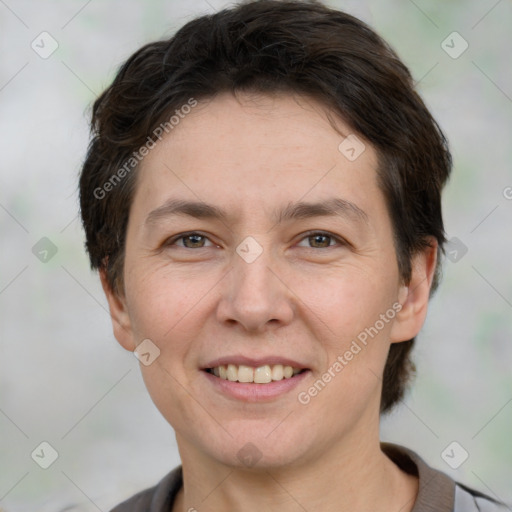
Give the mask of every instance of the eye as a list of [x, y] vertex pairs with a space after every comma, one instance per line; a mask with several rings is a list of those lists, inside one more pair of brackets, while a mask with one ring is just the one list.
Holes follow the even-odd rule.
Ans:
[[319, 249], [331, 247], [335, 245], [330, 243], [331, 241], [336, 242], [340, 245], [346, 245], [345, 241], [327, 232], [318, 231], [307, 233], [306, 236], [301, 240], [305, 240], [314, 246], [309, 248]]
[[[206, 236], [200, 233], [196, 232], [190, 232], [181, 234], [166, 241], [164, 245], [167, 246], [177, 245], [177, 246], [189, 249], [197, 249], [207, 247], [204, 244], [206, 240], [210, 241]], [[179, 241], [183, 241], [182, 244], [175, 243]]]
[[[211, 241], [208, 237], [198, 232], [190, 232], [186, 233], [183, 233], [171, 238], [164, 243], [165, 246], [176, 246], [188, 249], [199, 249], [215, 245]], [[322, 249], [337, 246], [344, 246], [348, 244], [342, 239], [328, 232], [316, 231], [305, 234], [298, 245], [301, 246], [303, 240], [312, 245], [307, 248]], [[205, 245], [206, 241], [210, 242], [210, 245]]]

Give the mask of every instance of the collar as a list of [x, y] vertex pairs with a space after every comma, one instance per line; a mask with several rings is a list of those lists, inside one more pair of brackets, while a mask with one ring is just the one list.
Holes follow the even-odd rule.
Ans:
[[454, 509], [455, 493], [455, 482], [447, 475], [428, 466], [423, 459], [411, 450], [395, 444], [389, 443], [381, 443], [381, 449], [394, 463], [407, 473], [418, 476], [419, 480], [419, 491], [412, 512], [452, 512]]

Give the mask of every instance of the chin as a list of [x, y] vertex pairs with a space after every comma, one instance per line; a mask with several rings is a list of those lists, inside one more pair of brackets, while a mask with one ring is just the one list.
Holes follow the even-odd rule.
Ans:
[[272, 425], [268, 424], [263, 429], [261, 424], [254, 428], [245, 427], [244, 435], [235, 435], [227, 440], [223, 435], [223, 441], [218, 443], [213, 451], [211, 439], [202, 439], [201, 444], [205, 445], [205, 451], [213, 459], [221, 463], [234, 468], [255, 471], [267, 469], [274, 469], [293, 466], [302, 463], [307, 457], [308, 450], [313, 444], [313, 439], [295, 429], [293, 431], [282, 429], [278, 434], [276, 427], [278, 423], [272, 422]]

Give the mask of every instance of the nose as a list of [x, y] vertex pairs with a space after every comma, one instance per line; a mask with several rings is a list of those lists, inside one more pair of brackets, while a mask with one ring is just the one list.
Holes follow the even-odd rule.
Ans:
[[286, 276], [282, 275], [276, 262], [271, 256], [269, 250], [264, 249], [257, 259], [250, 263], [234, 251], [232, 269], [223, 280], [221, 295], [217, 310], [217, 317], [220, 322], [241, 325], [246, 331], [261, 332], [266, 330], [273, 324], [277, 327], [287, 325], [292, 321], [294, 314], [294, 295], [286, 281]]

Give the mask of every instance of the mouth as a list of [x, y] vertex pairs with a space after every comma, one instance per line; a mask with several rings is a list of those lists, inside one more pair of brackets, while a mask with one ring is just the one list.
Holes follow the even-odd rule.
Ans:
[[253, 358], [240, 355], [231, 355], [222, 357], [208, 362], [199, 368], [206, 379], [204, 380], [206, 394], [212, 391], [235, 401], [259, 403], [270, 402], [289, 396], [293, 396], [292, 391], [312, 375], [312, 370], [299, 361], [276, 355], [269, 355]]
[[224, 364], [204, 369], [204, 371], [220, 379], [232, 382], [261, 384], [263, 385], [292, 378], [307, 371], [307, 369], [288, 365], [278, 364], [264, 364], [256, 367], [240, 364]]

